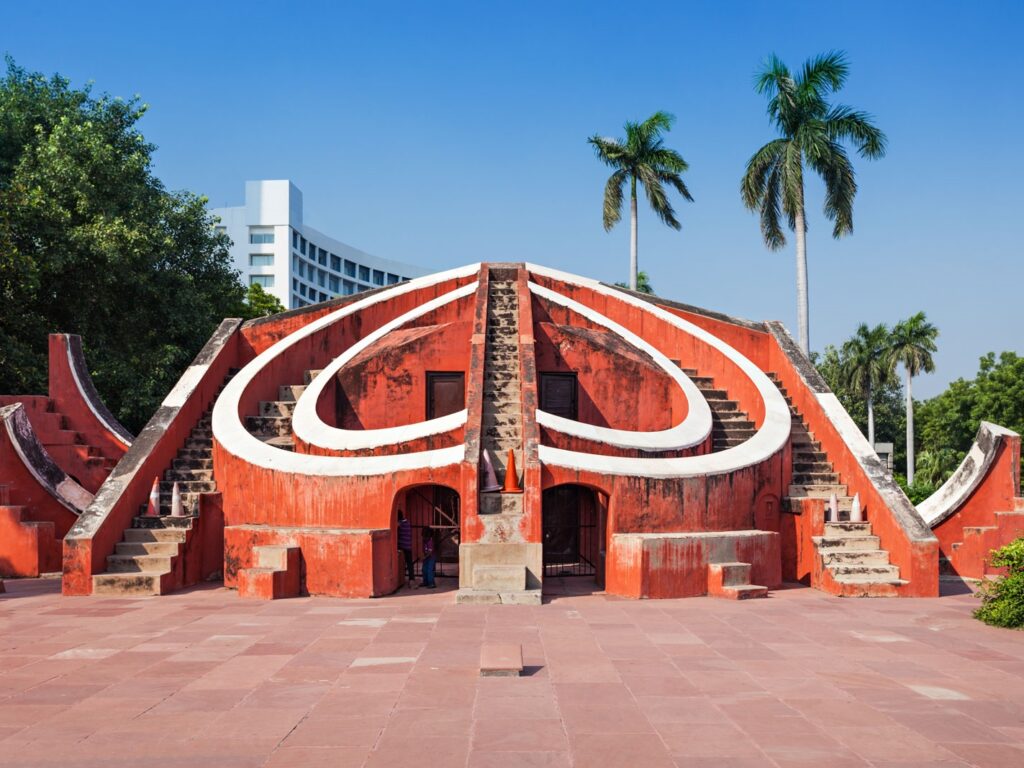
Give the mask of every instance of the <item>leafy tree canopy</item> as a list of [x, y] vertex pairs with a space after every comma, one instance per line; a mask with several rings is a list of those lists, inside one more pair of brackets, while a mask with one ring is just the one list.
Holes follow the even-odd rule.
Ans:
[[[656, 294], [650, 282], [649, 274], [642, 270], [638, 272], [637, 279], [637, 286], [636, 290], [641, 293], [653, 295]], [[623, 282], [616, 282], [615, 285], [624, 288], [629, 288], [628, 284]]]
[[76, 90], [63, 76], [26, 72], [8, 56], [6, 74], [0, 82], [0, 299], [5, 309], [0, 315], [0, 391], [24, 394], [45, 391], [47, 376], [47, 335], [52, 332], [80, 333], [96, 386], [110, 409], [133, 431], [141, 427], [222, 318], [235, 315], [242, 306], [266, 308], [256, 300], [244, 305], [245, 291], [230, 263], [228, 238], [215, 232], [205, 199], [189, 192], [168, 192], [152, 172], [153, 145], [147, 142], [137, 126], [147, 108], [137, 97], [127, 100], [94, 94], [90, 85]]

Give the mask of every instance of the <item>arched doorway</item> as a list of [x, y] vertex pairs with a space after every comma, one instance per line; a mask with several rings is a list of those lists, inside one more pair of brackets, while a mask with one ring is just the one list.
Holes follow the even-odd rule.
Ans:
[[604, 580], [605, 534], [607, 511], [607, 496], [586, 486], [574, 484], [566, 484], [547, 489], [542, 494], [543, 564], [545, 578], [570, 577], [589, 577], [601, 585]]
[[399, 508], [403, 510], [411, 524], [413, 536], [413, 553], [416, 577], [422, 577], [422, 556], [423, 528], [429, 526], [434, 529], [437, 559], [435, 576], [439, 578], [458, 578], [458, 569], [461, 517], [460, 497], [455, 490], [441, 485], [423, 485], [406, 488], [396, 498], [395, 517]]

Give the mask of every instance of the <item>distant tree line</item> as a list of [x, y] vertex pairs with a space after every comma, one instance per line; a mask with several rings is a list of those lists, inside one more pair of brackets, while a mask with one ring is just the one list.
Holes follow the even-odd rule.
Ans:
[[[928, 497], [956, 470], [972, 444], [981, 421], [989, 421], [1024, 434], [1024, 358], [1012, 352], [989, 353], [981, 358], [977, 375], [972, 379], [957, 378], [941, 394], [923, 401], [913, 401], [912, 409], [908, 408], [907, 389], [896, 374], [897, 365], [903, 368], [905, 376], [934, 369], [931, 357], [937, 332], [921, 312], [893, 328], [861, 326], [850, 340], [838, 347], [831, 345], [813, 359], [824, 378], [861, 429], [868, 435], [873, 415], [875, 440], [894, 443], [894, 474], [915, 504]], [[912, 414], [912, 427], [908, 429], [907, 413]]]
[[16, 394], [45, 393], [47, 378], [47, 335], [55, 331], [81, 334], [93, 380], [108, 407], [130, 430], [139, 430], [223, 317], [248, 317], [282, 308], [258, 286], [245, 288], [231, 264], [226, 236], [216, 233], [204, 198], [188, 192], [168, 192], [152, 172], [154, 148], [137, 128], [147, 108], [136, 98], [126, 100], [93, 94], [90, 85], [76, 90], [64, 77], [28, 72], [6, 57], [6, 74], [0, 82], [0, 317], [0, 392]]

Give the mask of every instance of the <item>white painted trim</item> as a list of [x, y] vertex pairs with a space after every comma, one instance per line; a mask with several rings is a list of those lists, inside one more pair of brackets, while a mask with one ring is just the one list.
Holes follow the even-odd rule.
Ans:
[[79, 377], [79, 373], [75, 358], [72, 351], [70, 336], [64, 334], [64, 343], [68, 366], [80, 396], [94, 416], [115, 440], [127, 450], [131, 445], [131, 441], [124, 438], [107, 420], [97, 409]]
[[719, 452], [696, 456], [664, 458], [641, 458], [605, 456], [575, 452], [544, 446], [538, 446], [538, 457], [544, 463], [571, 469], [614, 475], [627, 475], [660, 478], [682, 478], [729, 473], [760, 463], [782, 450], [790, 438], [791, 418], [788, 406], [778, 389], [756, 365], [737, 350], [702, 328], [656, 306], [633, 296], [607, 287], [594, 280], [527, 263], [526, 268], [530, 272], [569, 284], [590, 289], [596, 293], [627, 304], [652, 315], [715, 349], [736, 365], [754, 384], [764, 403], [765, 415], [762, 424], [753, 437], [739, 445]]
[[336, 450], [357, 450], [393, 445], [450, 431], [465, 425], [468, 417], [467, 410], [412, 424], [380, 429], [352, 430], [333, 427], [322, 421], [317, 412], [316, 406], [325, 388], [345, 365], [389, 333], [444, 306], [474, 294], [480, 283], [473, 282], [431, 300], [390, 321], [351, 346], [324, 368], [307, 387], [298, 400], [292, 418], [293, 433], [301, 440], [317, 447]]
[[246, 430], [239, 412], [241, 398], [246, 389], [261, 370], [299, 341], [371, 306], [417, 290], [455, 279], [477, 275], [480, 269], [480, 263], [470, 265], [408, 281], [349, 304], [306, 325], [274, 344], [251, 361], [230, 381], [216, 401], [212, 418], [214, 436], [223, 448], [239, 458], [260, 467], [302, 475], [323, 476], [361, 476], [385, 474], [410, 469], [440, 468], [461, 462], [465, 456], [465, 445], [428, 451], [386, 456], [352, 457], [320, 456], [294, 453], [267, 445]]
[[12, 428], [14, 419], [18, 419], [31, 434], [31, 439], [38, 442], [38, 438], [29, 420], [23, 404], [17, 403], [21, 408], [13, 412], [10, 419], [4, 420], [9, 441], [24, 467], [44, 490], [50, 491], [52, 497], [76, 516], [80, 515], [93, 500], [94, 495], [70, 477], [55, 464], [43, 445], [38, 444], [41, 452], [63, 478], [60, 482], [53, 486], [40, 473], [37, 468], [28, 458], [24, 452], [19, 436]]
[[[958, 510], [976, 490], [990, 470], [1000, 446], [1005, 438], [1018, 437], [1017, 433], [994, 423], [981, 421], [978, 434], [969, 451], [955, 472], [930, 496], [917, 505], [917, 511], [926, 523], [932, 527], [945, 520]], [[987, 449], [981, 445], [981, 440], [987, 436]]]
[[677, 425], [667, 430], [644, 432], [621, 430], [587, 424], [557, 416], [538, 408], [535, 413], [538, 424], [561, 433], [622, 448], [652, 451], [665, 451], [689, 448], [701, 444], [706, 440], [712, 429], [712, 416], [710, 408], [699, 389], [668, 357], [643, 339], [600, 313], [573, 300], [535, 283], [528, 282], [530, 291], [541, 298], [569, 309], [617, 335], [634, 347], [648, 354], [655, 362], [681, 389], [689, 405], [687, 416]]

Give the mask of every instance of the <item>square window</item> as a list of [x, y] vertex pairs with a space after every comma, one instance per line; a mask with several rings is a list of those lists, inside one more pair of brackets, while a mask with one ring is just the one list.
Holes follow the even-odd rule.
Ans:
[[341, 258], [333, 254], [330, 254], [330, 269], [336, 272], [341, 272]]
[[329, 289], [333, 294], [337, 294], [339, 291], [339, 279], [337, 276], [331, 275], [329, 277]]
[[359, 279], [364, 282], [370, 282], [370, 268], [365, 266], [359, 265]]
[[343, 280], [343, 295], [353, 295], [356, 291], [356, 287], [353, 282], [348, 280]]
[[373, 283], [376, 285], [384, 285], [384, 272], [380, 270], [373, 270]]
[[323, 302], [328, 300], [328, 295], [322, 292], [319, 295], [319, 301]]
[[302, 296], [306, 296], [307, 291], [306, 288], [305, 284], [300, 284], [299, 288], [299, 292]]
[[399, 276], [389, 273], [387, 275], [387, 281], [388, 285], [398, 284], [399, 280]]
[[325, 287], [327, 274], [324, 270], [318, 270], [317, 282], [321, 287]]
[[348, 260], [344, 260], [344, 275], [354, 278], [356, 274], [356, 264]]
[[319, 256], [318, 260], [321, 265], [326, 265], [327, 261], [327, 253], [324, 249], [320, 248], [319, 251]]
[[298, 272], [299, 276], [304, 278], [306, 274], [305, 266], [305, 262], [300, 261], [298, 265]]
[[274, 261], [274, 254], [250, 254], [249, 260], [250, 266], [256, 267], [267, 266], [272, 266]]

